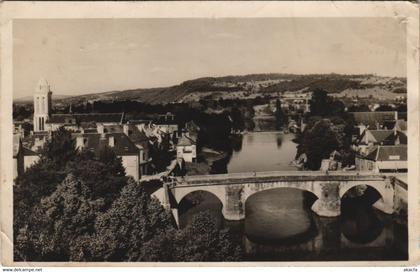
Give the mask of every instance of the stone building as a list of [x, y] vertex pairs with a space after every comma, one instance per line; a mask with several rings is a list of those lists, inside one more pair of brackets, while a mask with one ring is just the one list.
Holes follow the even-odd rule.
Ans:
[[408, 168], [407, 155], [407, 145], [398, 145], [382, 146], [381, 145], [372, 147], [367, 155], [361, 154], [357, 154], [355, 159], [356, 169], [360, 171], [372, 171], [377, 173], [388, 172], [407, 172]]

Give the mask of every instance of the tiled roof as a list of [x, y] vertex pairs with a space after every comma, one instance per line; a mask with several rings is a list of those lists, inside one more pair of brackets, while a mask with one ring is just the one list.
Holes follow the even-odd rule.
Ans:
[[376, 160], [379, 161], [397, 161], [395, 160], [402, 161], [406, 161], [407, 159], [407, 145], [398, 145], [394, 146], [379, 146], [378, 148], [378, 152]]
[[354, 117], [356, 124], [363, 124], [370, 127], [371, 128], [376, 128], [376, 123], [383, 124], [384, 121], [396, 120], [395, 112], [350, 112]]
[[47, 123], [60, 123], [58, 124], [65, 123], [77, 123], [88, 122], [111, 123], [118, 123], [122, 122], [124, 117], [124, 113], [89, 113], [87, 114], [52, 114], [48, 120], [47, 119]]
[[97, 133], [87, 134], [82, 134], [76, 133], [72, 135], [75, 139], [76, 137], [81, 136], [86, 140], [84, 148], [93, 152], [98, 156], [100, 152], [105, 146], [109, 146], [109, 141], [110, 137], [114, 137], [114, 147], [111, 147], [114, 151], [116, 155], [120, 156], [127, 155], [139, 155], [139, 150], [135, 145], [125, 134], [121, 133], [113, 133], [105, 134], [104, 137], [101, 137], [101, 134]]
[[378, 146], [364, 158], [376, 161], [406, 161], [407, 159], [407, 145], [394, 145], [392, 146]]
[[371, 130], [367, 131], [374, 137], [376, 143], [379, 143], [388, 141], [392, 140], [391, 141], [393, 140], [391, 139], [394, 133], [394, 131], [392, 130]]
[[144, 143], [148, 141], [148, 138], [144, 132], [139, 130], [135, 125], [129, 124], [128, 125], [128, 136], [131, 141], [135, 144], [146, 144]]

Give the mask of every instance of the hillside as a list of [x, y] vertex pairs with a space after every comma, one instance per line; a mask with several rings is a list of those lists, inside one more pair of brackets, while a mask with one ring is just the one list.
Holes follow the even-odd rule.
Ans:
[[365, 94], [379, 99], [384, 95], [388, 100], [406, 94], [406, 82], [405, 78], [388, 77], [382, 77], [374, 75], [346, 75], [332, 74], [310, 75], [276, 74], [252, 74], [250, 75], [215, 77], [206, 77], [187, 81], [175, 86], [158, 88], [142, 89], [137, 89], [91, 94], [60, 99], [65, 103], [73, 102], [104, 100], [135, 100], [155, 104], [160, 103], [183, 102], [190, 102], [197, 101], [201, 99], [237, 99], [254, 98], [263, 95], [275, 96], [285, 92], [306, 92], [316, 88], [320, 88], [325, 90], [335, 96], [343, 97], [341, 96], [351, 97], [353, 93], [363, 97]]

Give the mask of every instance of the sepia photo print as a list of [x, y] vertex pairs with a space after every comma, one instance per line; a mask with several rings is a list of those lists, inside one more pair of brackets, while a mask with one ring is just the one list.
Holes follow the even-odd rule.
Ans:
[[134, 18], [15, 18], [12, 23], [11, 83], [13, 156], [7, 160], [11, 169], [13, 262], [279, 262], [406, 261], [415, 256], [410, 253], [411, 214], [418, 206], [411, 210], [411, 188], [410, 173], [418, 173], [410, 159], [419, 142], [411, 136], [419, 129], [412, 123], [410, 97], [418, 98], [418, 89], [410, 90], [409, 71], [408, 59], [410, 44], [407, 22], [396, 17], [284, 17], [266, 16], [258, 17], [222, 16], [142, 17]]

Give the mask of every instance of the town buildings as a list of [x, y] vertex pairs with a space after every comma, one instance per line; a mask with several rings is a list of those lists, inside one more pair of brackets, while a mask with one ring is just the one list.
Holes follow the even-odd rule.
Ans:
[[154, 120], [134, 120], [126, 121], [124, 113], [93, 113], [81, 114], [77, 113], [57, 114], [52, 114], [52, 94], [49, 83], [42, 78], [35, 89], [34, 96], [33, 130], [28, 132], [28, 126], [23, 122], [14, 122], [14, 178], [22, 173], [29, 167], [39, 160], [41, 149], [51, 136], [53, 132], [61, 128], [71, 131], [77, 150], [89, 150], [97, 156], [107, 148], [112, 149], [117, 156], [121, 159], [127, 175], [131, 176], [136, 180], [140, 180], [142, 175], [151, 173], [150, 165], [152, 161], [150, 154], [150, 145], [161, 145], [165, 139], [176, 138], [177, 145], [173, 144], [172, 150], [177, 150], [178, 158], [191, 162], [196, 160], [196, 138], [197, 128], [195, 124], [190, 124], [192, 134], [188, 137], [188, 131], [183, 131], [182, 137], [178, 140], [179, 131], [174, 115], [170, 113], [160, 115]]
[[372, 171], [377, 173], [388, 172], [407, 172], [408, 168], [407, 161], [407, 122], [403, 119], [399, 119], [398, 112], [357, 112], [353, 113], [359, 132], [353, 148], [356, 153], [355, 162], [356, 170], [365, 171]]

